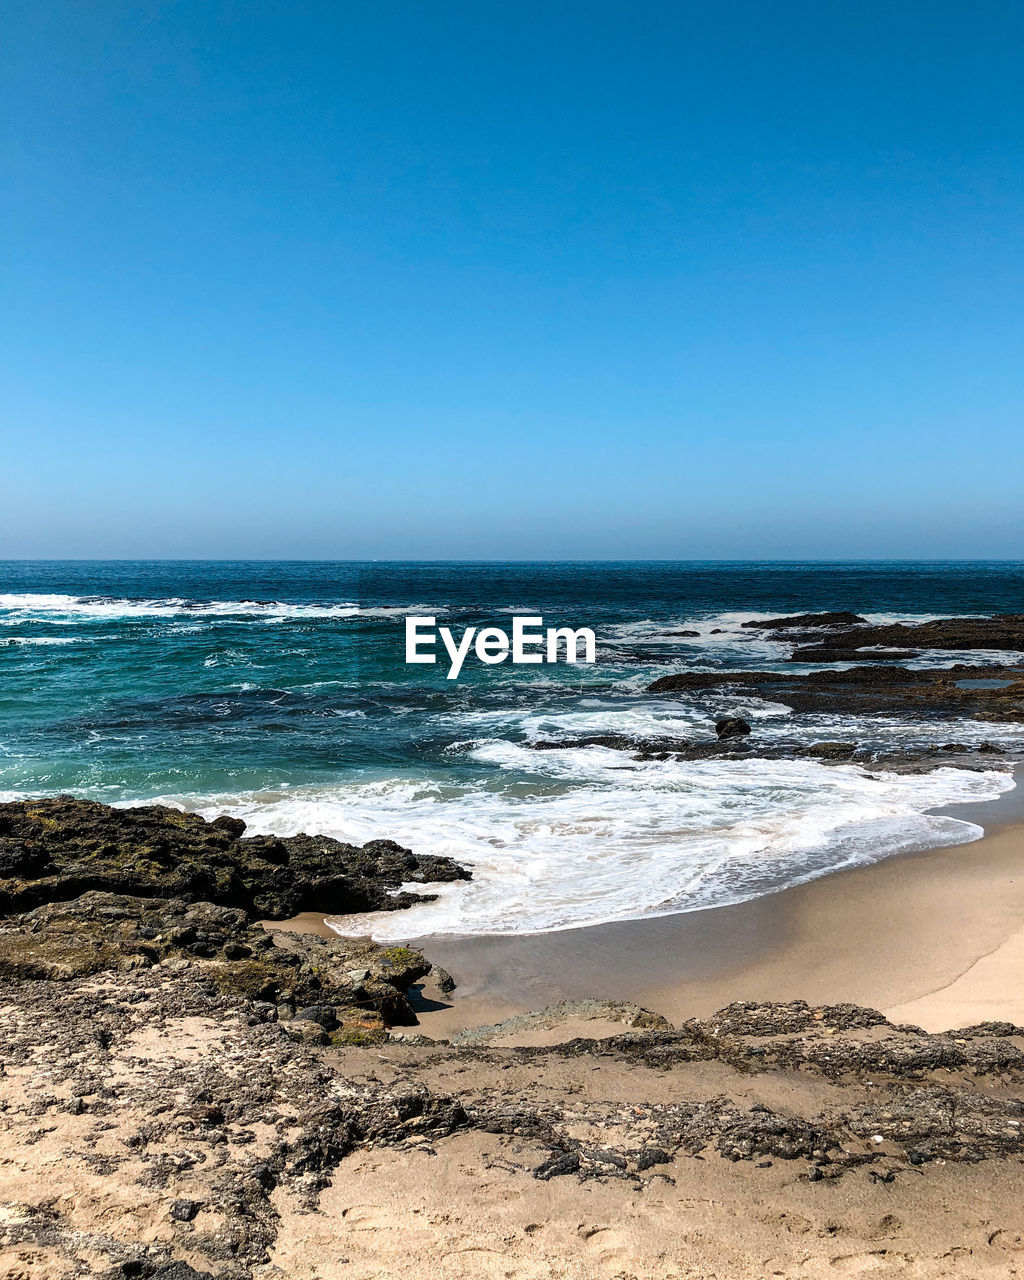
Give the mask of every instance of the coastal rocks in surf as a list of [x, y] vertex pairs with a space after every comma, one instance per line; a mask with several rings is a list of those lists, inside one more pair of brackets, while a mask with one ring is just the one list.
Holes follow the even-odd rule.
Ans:
[[242, 909], [252, 916], [283, 919], [311, 909], [336, 914], [400, 909], [434, 896], [399, 889], [405, 882], [434, 883], [469, 879], [470, 873], [447, 857], [419, 856], [390, 840], [374, 840], [359, 848], [324, 836], [244, 836], [245, 822], [226, 816], [211, 821], [160, 804], [120, 809], [64, 796], [0, 804], [0, 913], [9, 914], [95, 890], [145, 897], [203, 901]]
[[[1008, 614], [985, 617], [958, 617], [911, 623], [872, 624], [860, 616], [848, 613], [829, 613], [797, 615], [744, 622], [742, 627], [775, 634], [778, 639], [806, 639], [837, 648], [858, 649], [868, 646], [887, 648], [965, 650], [998, 650], [1024, 652], [1024, 614]], [[810, 633], [805, 637], [791, 633], [802, 629]], [[827, 641], [814, 634], [823, 630], [827, 632]]]
[[[619, 734], [592, 735], [535, 740], [525, 744], [529, 750], [542, 751], [574, 750], [596, 747], [627, 753], [633, 762], [642, 763], [671, 761], [688, 762], [711, 760], [787, 760], [810, 758], [826, 763], [839, 764], [851, 762], [864, 766], [882, 767], [891, 772], [924, 773], [954, 762], [959, 769], [972, 768], [972, 762], [962, 757], [972, 754], [1004, 754], [1003, 749], [990, 742], [975, 746], [954, 742], [900, 748], [869, 746], [853, 741], [829, 740], [806, 742], [791, 740], [760, 741], [752, 732], [705, 740], [638, 737]], [[979, 713], [975, 718], [993, 720], [1003, 718], [994, 713]], [[1012, 711], [1005, 719], [1013, 719]]]
[[726, 758], [747, 752], [748, 745], [743, 734], [720, 737], [703, 741], [690, 741], [678, 738], [661, 738], [643, 737], [621, 734], [597, 734], [553, 739], [536, 739], [525, 744], [528, 749], [536, 751], [554, 751], [598, 747], [618, 751], [633, 753], [636, 760], [648, 760], [673, 758], [692, 759]]
[[759, 620], [747, 621], [740, 625], [747, 629], [782, 630], [793, 628], [823, 628], [846, 627], [863, 624], [867, 626], [867, 620], [859, 615], [848, 611], [826, 611], [826, 612], [791, 615]]
[[807, 663], [822, 663], [853, 662], [857, 663], [905, 661], [919, 657], [920, 650], [876, 650], [844, 647], [832, 645], [814, 645], [796, 648], [788, 660], [792, 662]]
[[741, 717], [731, 716], [717, 720], [715, 726], [717, 735], [720, 740], [733, 739], [751, 734], [751, 724]]
[[879, 713], [925, 715], [950, 719], [964, 717], [1024, 723], [1024, 667], [958, 664], [946, 669], [915, 669], [898, 666], [876, 665], [802, 673], [751, 671], [682, 672], [658, 678], [648, 686], [649, 692], [658, 694], [715, 691], [752, 694], [785, 705], [798, 712], [874, 714]]

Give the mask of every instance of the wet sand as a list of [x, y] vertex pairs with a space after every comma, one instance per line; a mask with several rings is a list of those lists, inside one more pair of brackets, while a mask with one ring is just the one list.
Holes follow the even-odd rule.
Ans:
[[862, 1003], [934, 1031], [995, 1018], [1024, 1024], [1024, 788], [1019, 787], [987, 805], [958, 806], [943, 812], [986, 825], [984, 838], [962, 845], [891, 857], [737, 905], [665, 917], [539, 935], [504, 937], [431, 936], [414, 940], [431, 960], [449, 970], [459, 986], [452, 996], [427, 1000], [420, 1018], [424, 1033], [440, 1036], [563, 1000], [589, 997], [635, 1001], [677, 1022], [689, 1016], [705, 1016], [735, 999]]

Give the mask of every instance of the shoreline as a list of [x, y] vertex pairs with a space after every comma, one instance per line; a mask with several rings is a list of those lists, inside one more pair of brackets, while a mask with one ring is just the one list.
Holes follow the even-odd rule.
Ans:
[[736, 1000], [806, 1000], [812, 1003], [852, 1002], [880, 1009], [896, 1021], [912, 1021], [933, 1032], [989, 1020], [1024, 1023], [1024, 789], [1019, 768], [1016, 787], [988, 804], [954, 806], [940, 812], [974, 822], [985, 816], [985, 836], [963, 844], [892, 855], [872, 864], [845, 869], [743, 903], [687, 913], [543, 934], [475, 937], [429, 935], [409, 940], [457, 981], [454, 995], [422, 1000], [418, 1014], [423, 1034], [441, 1037], [563, 1001], [590, 998], [636, 1002], [677, 1024], [689, 1017], [704, 1017]]
[[[988, 815], [1013, 821], [979, 843], [891, 860], [730, 909], [709, 912], [719, 952], [696, 945], [692, 915], [645, 922], [643, 930], [689, 929], [688, 948], [637, 948], [638, 926], [584, 931], [606, 950], [605, 968], [583, 975], [598, 993], [634, 982], [639, 968], [673, 981], [647, 1001], [681, 1021], [700, 1000], [744, 1003], [674, 1030], [634, 1009], [571, 1007], [465, 1043], [446, 1043], [430, 1021], [472, 1011], [473, 993], [424, 1008], [418, 1036], [408, 995], [429, 973], [419, 951], [350, 940], [268, 936], [257, 916], [298, 910], [330, 846], [300, 835], [269, 845], [244, 840], [238, 823], [150, 808], [123, 810], [69, 797], [4, 805], [5, 854], [49, 875], [7, 881], [0, 964], [9, 989], [0, 1024], [8, 1157], [0, 1168], [0, 1271], [67, 1280], [83, 1275], [136, 1275], [158, 1280], [257, 1280], [278, 1272], [300, 1280], [371, 1280], [385, 1274], [476, 1276], [564, 1275], [610, 1280], [627, 1275], [801, 1276], [897, 1268], [925, 1277], [961, 1274], [1002, 1277], [1022, 1238], [1024, 1027], [992, 1026], [932, 1036], [845, 1003], [823, 1008], [785, 999], [783, 977], [835, 987], [840, 999], [887, 1005], [853, 984], [892, 976], [906, 990], [908, 949], [916, 949], [918, 996], [948, 978], [946, 996], [981, 978], [982, 993], [1021, 990], [1018, 974], [993, 981], [985, 966], [1012, 967], [1021, 949], [1023, 825], [1013, 802]], [[325, 881], [322, 894], [383, 896], [416, 869], [402, 861], [364, 861], [340, 846], [359, 882]], [[536, 947], [573, 944], [564, 934], [517, 939], [520, 970], [506, 969], [509, 988], [552, 960]], [[494, 1009], [494, 940], [483, 940], [488, 960], [474, 974]], [[748, 949], [722, 969], [726, 919]], [[583, 981], [578, 945], [573, 969], [545, 971], [548, 986]], [[816, 970], [813, 950], [850, 959]], [[163, 863], [143, 855], [159, 843], [173, 852]], [[240, 883], [252, 905], [233, 904]]]

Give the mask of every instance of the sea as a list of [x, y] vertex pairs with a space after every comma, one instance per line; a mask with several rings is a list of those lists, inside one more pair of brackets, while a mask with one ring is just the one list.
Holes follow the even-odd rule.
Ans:
[[[983, 834], [980, 825], [941, 811], [994, 799], [1014, 784], [1003, 767], [943, 768], [920, 774], [757, 755], [757, 743], [844, 741], [885, 748], [993, 740], [1024, 757], [1024, 725], [835, 714], [796, 714], [782, 703], [729, 691], [652, 695], [649, 683], [674, 671], [812, 670], [787, 661], [791, 649], [741, 624], [786, 613], [851, 610], [877, 622], [1024, 611], [1024, 562], [454, 562], [0, 561], [0, 800], [67, 793], [119, 805], [156, 802], [245, 819], [250, 832], [325, 834], [355, 843], [388, 837], [420, 853], [446, 854], [473, 869], [471, 882], [439, 886], [436, 901], [360, 919], [359, 930], [383, 939], [439, 934], [527, 934], [732, 904], [843, 868], [909, 850], [966, 842]], [[457, 681], [446, 680], [446, 667], [405, 663], [405, 618], [435, 616], [439, 625], [511, 628], [512, 615], [542, 616], [545, 626], [590, 627], [598, 638], [595, 664], [487, 665], [470, 658]], [[537, 751], [531, 741], [608, 735], [708, 740], [722, 715], [741, 715], [753, 725], [751, 758], [637, 761], [630, 750], [594, 745]], [[909, 665], [1024, 660], [1024, 654], [929, 652]]]

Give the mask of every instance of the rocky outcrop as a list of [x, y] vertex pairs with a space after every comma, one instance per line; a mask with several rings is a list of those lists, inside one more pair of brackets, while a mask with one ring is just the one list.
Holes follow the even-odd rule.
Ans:
[[831, 642], [837, 645], [900, 647], [959, 651], [978, 650], [1024, 651], [1024, 614], [1012, 615], [999, 615], [987, 618], [953, 618], [914, 624], [897, 623], [879, 626], [860, 627], [830, 635]]
[[67, 982], [104, 973], [123, 973], [158, 968], [171, 972], [191, 966], [215, 991], [261, 1003], [273, 1019], [310, 1018], [310, 1009], [321, 1010], [313, 1020], [328, 1032], [359, 1033], [416, 1021], [405, 994], [411, 985], [430, 971], [430, 964], [419, 952], [407, 947], [382, 947], [370, 942], [268, 930], [248, 920], [244, 911], [204, 902], [187, 903], [180, 899], [156, 900], [92, 891], [73, 901], [49, 904], [0, 923], [0, 976], [6, 983], [21, 980]]
[[760, 620], [749, 621], [742, 624], [742, 628], [764, 630], [784, 630], [792, 628], [828, 628], [845, 627], [862, 624], [867, 626], [867, 620], [857, 614], [847, 611], [828, 611], [824, 612], [784, 616]]
[[430, 971], [430, 963], [414, 949], [265, 929], [257, 917], [289, 917], [308, 908], [330, 913], [394, 909], [430, 896], [396, 891], [405, 881], [439, 881], [468, 878], [468, 873], [446, 858], [420, 858], [391, 841], [375, 841], [359, 848], [325, 837], [244, 837], [244, 822], [226, 817], [211, 821], [159, 805], [122, 810], [69, 797], [0, 804], [0, 942], [0, 976], [6, 981], [70, 982], [99, 975], [193, 966], [212, 990], [261, 1004], [269, 1018], [308, 1024], [306, 1038], [343, 1043], [381, 1038], [389, 1026], [416, 1022], [406, 994], [411, 985]]
[[[790, 633], [804, 629], [811, 633], [805, 638], [837, 648], [856, 649], [871, 645], [886, 648], [937, 649], [956, 651], [979, 650], [1024, 651], [1024, 614], [1008, 614], [985, 617], [957, 617], [918, 623], [897, 623], [874, 625], [855, 614], [834, 612], [829, 613], [796, 615], [744, 623], [743, 627], [773, 633], [780, 639], [803, 639]], [[827, 642], [813, 632], [828, 629]]]
[[[798, 712], [908, 713], [950, 719], [964, 717], [1010, 722], [1024, 722], [1024, 668], [960, 664], [944, 669], [921, 669], [884, 665], [866, 665], [843, 669], [799, 673], [752, 671], [680, 672], [659, 678], [648, 686], [650, 692], [658, 694], [709, 691], [744, 691], [786, 705]], [[1005, 682], [993, 688], [971, 683], [975, 680]]]
[[429, 883], [468, 879], [470, 873], [448, 858], [416, 855], [391, 840], [375, 840], [359, 848], [324, 836], [245, 836], [245, 822], [226, 816], [208, 822], [198, 815], [158, 805], [122, 809], [66, 796], [0, 804], [0, 914], [11, 914], [51, 902], [71, 899], [92, 890], [150, 898], [173, 898], [239, 908], [256, 917], [284, 919], [309, 909], [340, 914], [403, 908], [434, 895], [397, 891], [406, 882]]
[[716, 734], [721, 741], [745, 736], [751, 734], [751, 724], [741, 717], [732, 716], [719, 719], [715, 724]]
[[[853, 741], [834, 740], [811, 742], [781, 739], [765, 742], [760, 739], [751, 732], [708, 739], [657, 738], [623, 735], [593, 735], [537, 740], [526, 744], [528, 749], [544, 751], [568, 750], [597, 746], [626, 753], [636, 762], [727, 760], [737, 759], [788, 760], [809, 757], [832, 763], [850, 762], [880, 767], [897, 772], [926, 772], [953, 763], [959, 768], [974, 767], [964, 756], [1012, 754], [992, 742], [971, 745], [950, 741], [909, 748], [871, 746]], [[992, 711], [976, 713], [978, 719], [1013, 719], [1015, 714], [1011, 707], [1004, 716]]]
[[452, 1044], [482, 1046], [520, 1032], [539, 1030], [554, 1030], [568, 1023], [593, 1021], [620, 1022], [629, 1028], [671, 1030], [671, 1025], [663, 1016], [629, 1002], [583, 999], [561, 1002], [544, 1008], [513, 1016], [495, 1024], [485, 1025], [463, 1030], [452, 1037]]
[[795, 648], [788, 661], [806, 663], [856, 662], [856, 663], [906, 661], [920, 656], [918, 650], [870, 650], [829, 645], [813, 645]]

